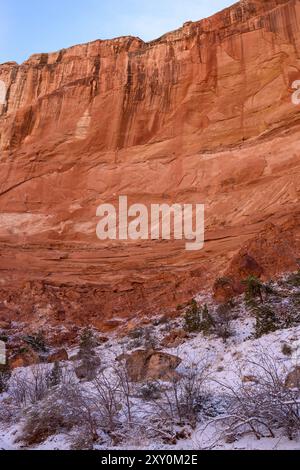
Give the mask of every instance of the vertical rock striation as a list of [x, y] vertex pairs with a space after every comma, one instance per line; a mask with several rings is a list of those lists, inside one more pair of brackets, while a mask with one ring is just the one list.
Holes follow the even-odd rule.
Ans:
[[[300, 79], [300, 2], [296, 0], [272, 0], [268, 1], [242, 1], [208, 19], [187, 23], [181, 28], [148, 43], [132, 36], [80, 45], [51, 54], [36, 54], [22, 64], [8, 63], [0, 65], [0, 80], [4, 81], [8, 90], [6, 103], [0, 106], [0, 277], [2, 308], [33, 319], [42, 314], [54, 321], [91, 321], [100, 324], [115, 316], [129, 316], [177, 305], [213, 283], [245, 247], [260, 245], [254, 242], [265, 233], [266, 224], [274, 224], [283, 238], [292, 239], [294, 258], [289, 257], [275, 271], [294, 269], [299, 255], [300, 127], [299, 108], [291, 103], [293, 81]], [[130, 201], [148, 204], [155, 202], [181, 203], [196, 202], [206, 204], [206, 245], [201, 252], [186, 252], [182, 241], [99, 242], [96, 237], [96, 208], [101, 202], [115, 203], [120, 195], [128, 195]], [[269, 261], [266, 276], [273, 275]]]

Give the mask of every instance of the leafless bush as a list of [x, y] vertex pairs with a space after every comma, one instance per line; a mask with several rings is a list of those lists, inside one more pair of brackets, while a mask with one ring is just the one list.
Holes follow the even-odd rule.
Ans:
[[23, 442], [29, 446], [43, 442], [47, 438], [60, 432], [67, 433], [75, 426], [80, 426], [82, 415], [80, 408], [74, 406], [74, 401], [72, 398], [79, 393], [76, 385], [64, 385], [53, 390], [41, 400], [34, 403], [27, 407], [23, 426], [18, 440]]
[[115, 375], [118, 380], [118, 390], [117, 394], [120, 396], [120, 400], [124, 403], [125, 414], [128, 427], [131, 428], [133, 424], [134, 415], [132, 399], [134, 395], [134, 387], [132, 382], [129, 376], [128, 369], [125, 361], [121, 361], [118, 366], [114, 370]]
[[161, 388], [162, 399], [158, 399], [152, 400], [154, 411], [154, 420], [158, 424], [158, 428], [164, 429], [174, 430], [176, 426], [182, 426], [187, 425], [192, 427], [196, 426], [197, 421], [207, 402], [208, 396], [206, 389], [206, 384], [208, 377], [206, 366], [191, 366], [185, 375], [174, 378], [169, 388]]
[[[67, 366], [60, 366], [60, 378], [58, 386], [59, 385], [60, 385], [62, 389], [68, 389], [69, 385], [71, 387], [76, 384], [76, 379], [74, 371], [74, 369]], [[54, 383], [50, 384], [52, 387], [56, 387]]]
[[122, 408], [122, 396], [120, 392], [120, 380], [117, 376], [108, 374], [106, 371], [100, 371], [89, 387], [80, 384], [76, 387], [67, 390], [66, 400], [72, 409], [77, 410], [77, 412], [81, 425], [89, 429], [89, 433], [93, 438], [95, 442], [98, 438], [98, 433], [97, 429], [101, 429], [107, 433], [113, 432], [120, 424], [120, 412]]
[[1, 401], [0, 412], [0, 423], [7, 423], [5, 424], [15, 423], [20, 417], [20, 408], [9, 398], [8, 398]]
[[226, 303], [219, 306], [216, 311], [215, 326], [215, 332], [218, 337], [222, 338], [225, 344], [229, 338], [233, 335], [232, 322], [235, 318], [235, 316], [232, 309], [232, 305], [230, 303]]
[[90, 385], [72, 382], [68, 383], [61, 383], [55, 387], [51, 387], [43, 397], [37, 400], [30, 387], [28, 393], [28, 381], [19, 379], [15, 388], [17, 397], [22, 404], [26, 403], [26, 416], [20, 439], [28, 445], [32, 445], [41, 442], [51, 435], [61, 432], [67, 435], [73, 449], [92, 449], [95, 443], [99, 443], [104, 435], [110, 438], [112, 443], [116, 443], [127, 436], [121, 431], [124, 424], [124, 415], [126, 419], [126, 429], [128, 424], [133, 425], [131, 404], [132, 386], [124, 369], [122, 368], [110, 374], [104, 371], [100, 372]]
[[153, 326], [149, 326], [144, 328], [137, 328], [130, 332], [129, 337], [132, 340], [128, 344], [128, 350], [139, 348], [143, 348], [149, 350], [158, 348], [158, 343]]
[[70, 435], [69, 439], [71, 450], [79, 451], [86, 450], [92, 450], [94, 449], [95, 441], [87, 431], [85, 427], [82, 428], [74, 430], [76, 431]]
[[71, 438], [72, 445], [74, 448], [80, 444], [77, 440], [83, 433], [86, 437], [86, 445], [89, 441], [90, 444], [97, 442], [99, 437], [98, 427], [102, 424], [95, 409], [94, 404], [89, 392], [79, 385], [74, 386], [76, 387], [66, 387], [64, 390], [64, 399], [72, 413], [75, 413], [77, 417], [77, 423], [80, 428], [76, 436]]
[[[127, 397], [125, 406], [129, 413], [127, 417], [130, 422], [131, 418], [130, 389], [126, 378], [120, 371], [119, 375], [114, 374], [110, 374], [106, 371], [100, 371], [89, 387], [82, 386], [77, 388], [69, 398], [72, 408], [77, 410], [81, 428], [76, 436], [71, 438], [72, 444], [72, 448], [77, 448], [81, 445], [92, 447], [96, 441], [98, 443], [102, 434], [110, 437], [112, 443], [116, 443], [119, 439], [118, 434], [118, 430], [122, 428], [121, 412], [124, 402], [124, 397]], [[87, 437], [83, 438], [84, 434]]]
[[47, 395], [48, 389], [47, 382], [48, 384], [49, 368], [39, 364], [25, 370], [15, 372], [10, 382], [9, 390], [8, 392], [15, 402], [20, 407], [25, 407], [41, 400]]
[[120, 412], [122, 408], [120, 389], [120, 380], [118, 377], [110, 376], [104, 371], [97, 375], [93, 382], [93, 390], [90, 394], [90, 399], [96, 411], [99, 415], [102, 425], [106, 432], [113, 432], [118, 426], [120, 422]]
[[[49, 392], [49, 388], [51, 387], [51, 371], [48, 366], [39, 364], [24, 370], [16, 371], [13, 375], [10, 381], [8, 392], [16, 405], [21, 408], [35, 403], [45, 398]], [[67, 368], [61, 368], [60, 383], [66, 385], [74, 383], [74, 374]]]
[[50, 436], [59, 433], [65, 433], [69, 439], [74, 448], [78, 448], [81, 444], [83, 449], [89, 448], [100, 439], [98, 429], [101, 428], [101, 420], [91, 395], [82, 385], [75, 382], [73, 374], [69, 371], [66, 380], [55, 387], [50, 388], [47, 395], [40, 401], [34, 403], [27, 407], [26, 410], [24, 423], [19, 440], [23, 441], [27, 445], [32, 445], [42, 442]]
[[257, 439], [264, 437], [274, 437], [277, 430], [282, 430], [287, 437], [292, 440], [300, 433], [300, 394], [299, 390], [292, 390], [286, 387], [285, 383], [286, 373], [280, 370], [278, 362], [265, 351], [261, 350], [258, 356], [248, 359], [242, 367], [243, 371], [248, 370], [250, 375], [245, 377], [244, 372], [240, 372], [239, 377], [239, 381], [237, 385], [221, 384], [226, 390], [226, 398], [229, 404], [226, 415], [218, 419], [225, 423], [225, 430], [222, 434], [222, 438], [238, 438], [248, 433], [255, 435]]

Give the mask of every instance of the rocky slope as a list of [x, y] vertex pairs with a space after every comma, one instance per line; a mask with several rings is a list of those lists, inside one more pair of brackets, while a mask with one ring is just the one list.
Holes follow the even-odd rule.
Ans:
[[[300, 274], [285, 276], [262, 287], [263, 301], [257, 296], [238, 296], [228, 307], [217, 305], [209, 295], [197, 297], [198, 304], [192, 318], [190, 310], [181, 318], [171, 319], [165, 316], [153, 318], [143, 325], [139, 317], [129, 331], [122, 330], [122, 334], [109, 333], [106, 338], [89, 328], [83, 329], [63, 354], [51, 340], [51, 333], [48, 328], [45, 336], [25, 336], [17, 322], [5, 330], [8, 350], [19, 348], [19, 353], [10, 356], [11, 371], [0, 372], [0, 449], [47, 450], [61, 449], [128, 450], [132, 449], [173, 450], [276, 450], [300, 450], [300, 340]], [[213, 321], [196, 322], [205, 301], [207, 306], [207, 314]], [[108, 398], [111, 406], [106, 406]]]
[[[296, 269], [299, 255], [300, 128], [299, 107], [292, 104], [292, 83], [300, 77], [300, 2], [296, 0], [240, 1], [208, 19], [186, 24], [181, 28], [149, 43], [131, 36], [81, 45], [55, 53], [35, 55], [22, 64], [8, 63], [0, 65], [0, 78], [8, 86], [7, 104], [0, 106], [0, 314], [4, 319], [12, 315], [35, 322], [90, 321], [102, 328], [112, 328], [118, 324], [118, 317], [128, 317], [178, 305], [208, 286], [224, 273], [237, 278], [255, 268], [264, 277]], [[115, 203], [120, 195], [128, 195], [130, 202], [149, 203], [206, 203], [206, 241], [204, 251], [186, 252], [182, 241], [100, 242], [96, 236], [96, 210], [100, 203]]]

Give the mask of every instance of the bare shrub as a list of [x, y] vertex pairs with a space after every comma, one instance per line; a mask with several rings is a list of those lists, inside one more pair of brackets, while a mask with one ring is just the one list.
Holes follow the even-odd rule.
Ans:
[[89, 443], [89, 445], [98, 441], [99, 437], [98, 428], [101, 424], [101, 422], [95, 408], [90, 392], [86, 390], [80, 385], [76, 385], [75, 387], [65, 388], [65, 400], [70, 408], [71, 412], [75, 413], [77, 417], [77, 423], [79, 427], [79, 431], [76, 435], [71, 437], [72, 447], [73, 445], [75, 449], [80, 443], [77, 439], [77, 436], [80, 441], [80, 435], [86, 435], [86, 444]]
[[0, 423], [4, 423], [9, 424], [14, 423], [18, 421], [20, 417], [20, 408], [13, 402], [11, 398], [7, 398], [1, 401], [0, 412]]
[[137, 328], [131, 331], [128, 336], [132, 340], [128, 344], [128, 350], [139, 348], [152, 349], [156, 349], [158, 345], [157, 339], [155, 335], [155, 330], [153, 326], [148, 326], [143, 328]]
[[48, 380], [47, 384], [49, 388], [52, 387], [57, 386], [61, 383], [63, 371], [62, 372], [62, 368], [59, 362], [57, 361], [56, 361], [53, 366], [52, 370], [49, 373]]
[[103, 371], [93, 380], [93, 391], [90, 392], [89, 396], [95, 410], [98, 414], [101, 422], [102, 428], [107, 432], [112, 432], [117, 428], [120, 423], [120, 412], [122, 408], [120, 389], [120, 381], [119, 377], [111, 376], [105, 371]]
[[157, 429], [168, 429], [173, 431], [178, 426], [189, 425], [187, 426], [195, 427], [199, 416], [204, 409], [207, 402], [208, 396], [206, 388], [206, 384], [208, 377], [206, 365], [201, 365], [197, 366], [191, 366], [184, 375], [173, 379], [170, 388], [160, 387], [161, 393], [161, 399], [152, 399], [154, 414], [154, 421], [158, 425]]
[[123, 430], [134, 426], [131, 400], [132, 392], [131, 385], [124, 369], [121, 368], [115, 371], [101, 371], [89, 385], [80, 383], [62, 384], [50, 388], [46, 396], [42, 399], [31, 403], [26, 409], [26, 417], [20, 438], [27, 445], [37, 444], [57, 433], [66, 433], [72, 449], [92, 449], [95, 444], [102, 441], [103, 436], [109, 437], [114, 445], [127, 437]]
[[131, 398], [133, 394], [132, 386], [127, 374], [126, 368], [120, 366], [116, 369], [100, 371], [89, 387], [81, 386], [73, 396], [71, 400], [73, 409], [77, 409], [80, 417], [80, 431], [71, 437], [72, 448], [76, 449], [83, 448], [93, 448], [95, 442], [99, 443], [105, 436], [110, 438], [112, 445], [118, 444], [123, 440], [127, 438], [127, 431], [139, 425], [134, 421]]
[[[25, 370], [15, 371], [11, 378], [8, 393], [18, 407], [22, 408], [28, 406], [44, 399], [49, 392], [49, 388], [56, 385], [53, 382], [52, 372], [47, 365], [38, 364], [30, 368], [26, 368]], [[74, 374], [66, 367], [60, 369], [60, 383], [66, 385], [74, 383]]]
[[66, 433], [70, 431], [75, 426], [81, 424], [81, 415], [78, 411], [78, 408], [73, 406], [74, 402], [71, 398], [77, 393], [76, 386], [65, 386], [56, 389], [49, 394], [40, 401], [36, 402], [26, 409], [25, 420], [18, 440], [24, 442], [26, 446], [30, 446], [41, 443], [51, 436], [61, 432]]
[[132, 427], [134, 417], [133, 414], [133, 406], [132, 399], [134, 395], [134, 387], [133, 383], [130, 379], [127, 366], [126, 368], [126, 361], [121, 361], [118, 366], [119, 367], [114, 368], [114, 372], [118, 380], [118, 391], [120, 395], [120, 398], [124, 405], [126, 420], [129, 427]]
[[71, 446], [71, 450], [79, 451], [86, 450], [90, 450], [88, 451], [94, 450], [95, 441], [94, 440], [91, 435], [87, 431], [85, 427], [82, 428], [78, 429], [77, 428], [75, 432], [74, 433], [70, 435], [69, 439]]
[[16, 371], [11, 380], [8, 392], [15, 402], [20, 407], [25, 407], [41, 400], [48, 394], [48, 386], [49, 368], [39, 364], [25, 370]]
[[232, 310], [232, 305], [229, 303], [219, 305], [216, 311], [215, 326], [214, 330], [217, 336], [223, 339], [225, 344], [229, 338], [233, 335], [233, 330], [231, 324], [235, 317]]
[[[300, 433], [300, 391], [288, 389], [285, 384], [286, 373], [280, 370], [278, 362], [265, 351], [261, 350], [258, 356], [248, 359], [243, 365], [239, 374], [239, 380], [237, 385], [221, 384], [226, 389], [226, 398], [229, 404], [227, 411], [225, 416], [220, 418], [225, 424], [225, 430], [222, 434], [223, 438], [233, 437], [238, 438], [249, 433], [254, 435], [258, 439], [265, 437], [274, 437], [277, 430], [282, 430], [287, 437], [292, 440]], [[250, 371], [250, 380], [245, 381], [244, 370]]]
[[121, 426], [122, 396], [120, 392], [120, 378], [102, 370], [92, 382], [90, 387], [79, 386], [70, 393], [68, 398], [70, 405], [76, 412], [80, 425], [79, 431], [70, 436], [71, 444], [72, 448], [76, 449], [83, 448], [93, 448], [94, 444], [100, 440], [102, 435], [109, 436], [113, 443], [117, 436], [117, 431]]

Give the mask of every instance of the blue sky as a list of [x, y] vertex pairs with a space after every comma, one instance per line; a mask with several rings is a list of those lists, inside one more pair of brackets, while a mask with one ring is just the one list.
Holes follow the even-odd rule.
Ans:
[[138, 36], [144, 40], [154, 39], [168, 31], [178, 28], [186, 21], [191, 20], [195, 21], [208, 16], [232, 4], [234, 0], [120, 0], [0, 0], [0, 63], [7, 61], [13, 61], [22, 62], [35, 52], [50, 52], [76, 44], [90, 41], [96, 39], [103, 39], [126, 35]]

